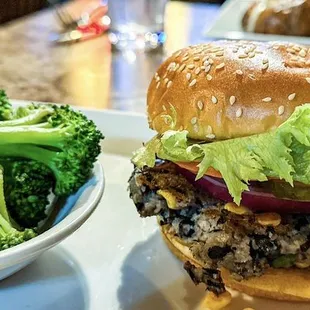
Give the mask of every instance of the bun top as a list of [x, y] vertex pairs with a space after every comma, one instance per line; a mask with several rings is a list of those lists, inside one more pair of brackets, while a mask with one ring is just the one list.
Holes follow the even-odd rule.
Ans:
[[149, 126], [160, 134], [168, 130], [188, 130], [190, 138], [201, 140], [218, 140], [259, 134], [276, 128], [289, 118], [296, 106], [310, 102], [310, 49], [296, 44], [275, 42], [265, 43], [245, 41], [218, 41], [216, 42], [188, 47], [176, 52], [162, 64], [152, 80], [147, 95]]

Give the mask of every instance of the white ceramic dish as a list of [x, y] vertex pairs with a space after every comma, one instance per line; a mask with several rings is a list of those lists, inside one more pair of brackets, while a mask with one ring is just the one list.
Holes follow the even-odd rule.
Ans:
[[24, 267], [41, 255], [42, 253], [51, 248], [66, 238], [79, 228], [89, 217], [95, 209], [103, 193], [104, 185], [104, 178], [103, 169], [98, 161], [94, 166], [92, 178], [75, 194], [69, 197], [55, 220], [53, 227], [35, 238], [29, 241], [7, 250], [0, 252], [0, 280], [1, 280], [11, 275]]
[[277, 35], [269, 35], [252, 33], [248, 32], [244, 32], [241, 26], [241, 22], [245, 12], [254, 0], [227, 0], [223, 6], [221, 7], [221, 11], [213, 24], [205, 28], [204, 33], [205, 37], [211, 38], [222, 39], [252, 40], [263, 41], [286, 41], [299, 43], [304, 44], [310, 44], [310, 38], [308, 37], [289, 36]]
[[[127, 181], [133, 169], [129, 159], [131, 152], [137, 148], [143, 140], [149, 139], [154, 133], [147, 129], [146, 117], [139, 115], [127, 115], [117, 112], [83, 111], [94, 120], [107, 137], [103, 144], [104, 152], [99, 159], [104, 168], [106, 180], [105, 193], [93, 215], [80, 229], [60, 244], [45, 253], [31, 265], [11, 277], [0, 282], [0, 295], [1, 307], [6, 310], [109, 310], [195, 310], [205, 294], [204, 286], [195, 287], [183, 269], [181, 263], [169, 252], [161, 238], [155, 219], [140, 219], [132, 202], [128, 197]], [[310, 304], [277, 302], [252, 297], [234, 292], [234, 301], [226, 310], [240, 310], [249, 307], [259, 310], [310, 310]]]

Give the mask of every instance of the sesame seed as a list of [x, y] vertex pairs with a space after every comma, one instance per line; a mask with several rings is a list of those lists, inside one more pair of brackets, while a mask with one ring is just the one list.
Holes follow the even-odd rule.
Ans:
[[255, 57], [255, 53], [254, 52], [250, 52], [248, 55], [250, 59], [251, 58]]
[[208, 81], [211, 81], [212, 80], [212, 76], [209, 74], [208, 73], [206, 77]]
[[306, 54], [307, 54], [305, 50], [304, 49], [299, 52], [299, 56], [304, 58], [305, 56], [306, 58]]
[[168, 117], [167, 119], [165, 116], [164, 121], [168, 126], [169, 122]]
[[215, 54], [217, 57], [220, 57], [224, 55], [224, 52], [220, 51]]
[[292, 47], [294, 48], [293, 49], [298, 52], [301, 50], [301, 47], [297, 45], [296, 45]]
[[239, 57], [239, 59], [243, 59], [248, 57], [248, 55], [244, 54], [240, 54]]
[[288, 100], [291, 101], [295, 99], [296, 95], [296, 93], [293, 93], [288, 96]]
[[209, 65], [205, 67], [205, 72], [207, 73], [211, 70], [211, 66]]
[[205, 66], [201, 66], [200, 68], [201, 70], [205, 70], [206, 67]]
[[219, 70], [225, 67], [225, 63], [222, 63], [216, 66], [217, 71], [218, 70]]
[[186, 67], [189, 69], [194, 69], [195, 67], [195, 65], [193, 64], [191, 64]]
[[233, 105], [236, 101], [236, 97], [235, 96], [231, 96], [229, 100], [230, 104]]
[[182, 52], [182, 50], [181, 50], [179, 51], [175, 54], [175, 56], [176, 58], [180, 56]]
[[197, 106], [199, 110], [203, 110], [204, 106], [204, 105], [202, 101], [198, 101], [197, 104]]
[[183, 62], [189, 59], [189, 57], [188, 56], [184, 56], [182, 59], [182, 63]]
[[196, 56], [192, 59], [195, 61], [199, 61], [200, 59], [200, 57], [198, 56]]
[[214, 63], [213, 59], [209, 59], [209, 64], [213, 65], [212, 64]]
[[241, 108], [238, 108], [236, 112], [236, 117], [239, 118], [241, 117], [243, 112]]
[[165, 78], [164, 83], [167, 84], [169, 80], [168, 78]]
[[189, 53], [187, 51], [184, 55], [184, 57], [188, 57], [189, 55]]
[[190, 82], [189, 86], [191, 87], [193, 86], [198, 82], [196, 81], [198, 80], [194, 79]]
[[174, 68], [173, 72], [174, 71], [177, 71], [180, 66], [178, 63]]
[[199, 66], [197, 69], [196, 67], [195, 74], [198, 75], [199, 75], [199, 74], [201, 70], [201, 68]]
[[211, 134], [213, 130], [211, 126], [209, 124], [207, 127], [207, 133], [210, 134]]
[[193, 124], [193, 125], [197, 123], [197, 117], [193, 117], [191, 120], [191, 124]]
[[292, 58], [291, 56], [291, 61], [295, 62], [298, 61], [298, 57], [293, 56]]
[[215, 139], [215, 135], [213, 134], [208, 134], [207, 133], [206, 138], [211, 139]]
[[287, 52], [290, 53], [294, 54], [297, 52], [295, 50], [291, 48], [287, 48]]
[[210, 57], [211, 56], [206, 56], [201, 60], [204, 62], [206, 62]]
[[278, 109], [278, 114], [280, 115], [284, 114], [284, 111], [285, 109], [283, 105], [281, 105]]
[[265, 64], [269, 62], [268, 58], [264, 58], [262, 61], [263, 64]]
[[240, 70], [238, 70], [237, 69], [236, 74], [242, 76], [243, 74], [244, 73]]
[[234, 49], [233, 48], [233, 53], [237, 53], [238, 52], [238, 48]]
[[265, 63], [262, 68], [263, 70], [267, 70], [269, 66], [269, 63]]
[[167, 69], [168, 71], [172, 71], [175, 67], [176, 63], [175, 62], [171, 62], [173, 63], [170, 63]]
[[308, 78], [310, 77], [306, 78], [306, 80], [310, 85], [310, 78]]
[[264, 102], [271, 102], [272, 100], [272, 98], [271, 97], [267, 97], [261, 100]]
[[162, 106], [163, 110], [166, 111], [167, 110], [165, 106], [163, 104]]
[[255, 76], [253, 74], [249, 74], [249, 78], [253, 80], [256, 80]]
[[199, 132], [199, 128], [197, 124], [196, 123], [193, 127], [195, 132], [198, 133]]
[[158, 89], [160, 85], [160, 82], [158, 82], [156, 86], [156, 89]]
[[185, 69], [186, 65], [184, 64], [183, 63], [180, 67], [180, 72], [181, 72]]
[[204, 62], [204, 66], [206, 66], [210, 65], [209, 61], [207, 60], [205, 61]]
[[212, 103], [217, 104], [218, 100], [215, 96], [213, 96], [211, 97]]
[[186, 79], [189, 81], [191, 78], [191, 73], [187, 73], [186, 75]]
[[172, 85], [172, 81], [169, 81], [167, 84], [167, 88], [170, 88]]

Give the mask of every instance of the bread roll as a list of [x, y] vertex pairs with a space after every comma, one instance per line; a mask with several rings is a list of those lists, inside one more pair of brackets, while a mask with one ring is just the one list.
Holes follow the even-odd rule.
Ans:
[[253, 3], [246, 12], [243, 18], [242, 23], [243, 29], [246, 31], [251, 32], [282, 35], [303, 36], [310, 36], [310, 22], [309, 18], [310, 14], [310, 0], [258, 0]]

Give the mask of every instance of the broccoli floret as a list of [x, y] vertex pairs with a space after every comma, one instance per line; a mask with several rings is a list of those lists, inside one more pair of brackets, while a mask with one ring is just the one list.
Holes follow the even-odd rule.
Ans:
[[0, 120], [8, 120], [12, 119], [13, 115], [12, 105], [11, 105], [7, 96], [4, 90], [0, 90]]
[[0, 170], [0, 251], [4, 250], [22, 243], [35, 237], [38, 234], [32, 229], [28, 229], [21, 231], [13, 227], [12, 222], [11, 222], [6, 208], [6, 204], [4, 196], [3, 179], [2, 167]]
[[20, 226], [28, 228], [37, 226], [39, 222], [46, 218], [46, 208], [49, 203], [48, 197], [54, 185], [54, 178], [50, 169], [41, 163], [35, 161], [22, 159], [0, 159], [0, 163], [4, 170], [4, 192], [7, 208], [11, 216]]
[[[25, 121], [31, 114], [17, 120], [21, 126], [6, 126], [1, 123], [15, 122], [13, 121], [6, 122], [6, 121], [0, 123], [0, 157], [22, 157], [40, 162], [47, 166], [53, 172], [56, 182], [54, 191], [56, 195], [68, 195], [74, 192], [86, 182], [90, 175], [95, 161], [100, 152], [100, 141], [103, 136], [94, 123], [81, 113], [67, 106], [45, 105], [46, 109], [48, 109], [50, 114], [42, 119], [38, 123], [29, 125], [24, 125]], [[39, 105], [35, 110], [41, 109]]]

